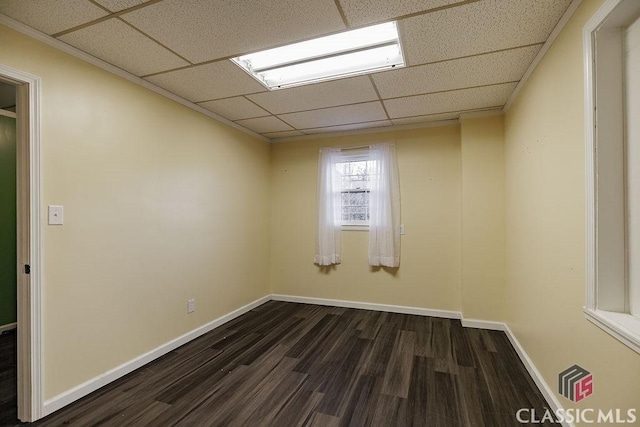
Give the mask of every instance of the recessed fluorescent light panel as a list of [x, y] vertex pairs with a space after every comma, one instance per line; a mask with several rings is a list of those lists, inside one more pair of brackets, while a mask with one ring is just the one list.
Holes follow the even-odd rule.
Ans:
[[405, 65], [398, 34], [396, 22], [386, 23], [323, 37], [237, 57], [231, 60], [268, 88], [272, 90], [341, 78], [395, 68], [399, 68]]

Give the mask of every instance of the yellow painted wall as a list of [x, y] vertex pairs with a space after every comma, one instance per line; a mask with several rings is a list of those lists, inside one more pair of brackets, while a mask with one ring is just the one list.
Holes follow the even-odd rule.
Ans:
[[[343, 136], [274, 144], [272, 148], [271, 237], [271, 288], [273, 293], [460, 311], [461, 178], [460, 139], [459, 126], [447, 126], [351, 136]], [[400, 175], [401, 197], [401, 222], [406, 226], [406, 232], [401, 241], [401, 267], [394, 273], [383, 270], [371, 271], [367, 261], [368, 232], [343, 230], [342, 264], [328, 271], [313, 264], [315, 241], [317, 162], [319, 148], [326, 146], [343, 147], [354, 146], [390, 140], [396, 144]]]
[[504, 321], [504, 237], [505, 233], [504, 178], [504, 149], [503, 116], [468, 118], [461, 120], [462, 201], [462, 311], [465, 318], [499, 321]]
[[[585, 300], [585, 191], [582, 28], [601, 5], [602, 1], [586, 0], [581, 5], [530, 78], [505, 116], [506, 200], [506, 294], [507, 322], [551, 388], [556, 390], [558, 373], [575, 363], [594, 373], [595, 393], [575, 406], [581, 408], [640, 408], [640, 355], [586, 320], [582, 311]], [[574, 405], [563, 397], [558, 398], [568, 409]]]
[[[267, 294], [268, 250], [269, 145], [145, 89], [6, 28], [0, 26], [0, 63], [42, 77], [42, 161], [43, 205], [62, 204], [66, 210], [64, 226], [47, 226], [43, 217], [44, 245], [44, 281], [43, 285], [45, 398], [50, 398], [258, 298]], [[188, 298], [196, 298], [196, 312], [187, 316], [186, 303]]]

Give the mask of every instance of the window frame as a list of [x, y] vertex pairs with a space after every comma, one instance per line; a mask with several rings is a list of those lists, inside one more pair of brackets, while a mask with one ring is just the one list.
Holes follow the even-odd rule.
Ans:
[[[343, 151], [341, 154], [341, 158], [339, 163], [354, 162], [365, 161], [370, 161], [371, 157], [370, 152], [368, 147], [364, 148], [358, 149], [353, 149], [346, 152]], [[367, 219], [366, 223], [345, 223], [341, 219], [341, 227], [343, 231], [369, 231], [369, 222]], [[341, 193], [345, 192], [344, 191], [341, 186]], [[341, 205], [341, 211], [342, 209], [342, 203]]]
[[[625, 89], [623, 31], [640, 16], [640, 3], [635, 0], [608, 0], [584, 27], [583, 34], [585, 85], [585, 115], [586, 253], [586, 302], [584, 313], [587, 319], [640, 354], [640, 318], [630, 315], [627, 264], [626, 196], [624, 114]], [[606, 143], [599, 144], [600, 139]]]

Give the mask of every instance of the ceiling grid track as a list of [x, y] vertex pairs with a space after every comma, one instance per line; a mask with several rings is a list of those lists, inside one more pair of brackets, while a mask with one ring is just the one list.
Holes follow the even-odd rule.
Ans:
[[[401, 128], [413, 120], [428, 122], [451, 116], [508, 107], [555, 38], [580, 4], [580, 0], [537, 0], [533, 2], [503, 2], [491, 0], [451, 1], [433, 8], [412, 0], [297, 0], [295, 9], [285, 7], [287, 0], [253, 4], [204, 0], [192, 4], [175, 0], [152, 0], [140, 3], [136, 0], [58, 0], [54, 2], [23, 2], [16, 0], [0, 0], [0, 22], [8, 26], [205, 114], [254, 135], [282, 140], [275, 135], [325, 134], [346, 128], [370, 125], [376, 129]], [[406, 66], [376, 72], [271, 91], [229, 60], [247, 54], [391, 21], [395, 21]], [[130, 48], [117, 49], [118, 41]]]

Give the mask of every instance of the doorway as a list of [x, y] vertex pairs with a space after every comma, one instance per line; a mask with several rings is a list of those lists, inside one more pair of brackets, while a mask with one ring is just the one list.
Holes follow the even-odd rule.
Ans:
[[16, 182], [16, 168], [17, 164], [16, 149], [16, 87], [6, 83], [0, 82], [0, 374], [0, 424], [13, 423], [17, 420], [17, 359], [16, 355], [17, 339], [16, 331], [17, 319], [17, 227], [16, 211], [17, 205]]
[[17, 234], [16, 211], [16, 92], [15, 86], [0, 82], [0, 333], [7, 332], [15, 329], [17, 320], [17, 246], [16, 240]]
[[[20, 421], [34, 421], [44, 416], [43, 385], [41, 349], [41, 262], [42, 258], [40, 196], [40, 95], [41, 81], [37, 76], [0, 64], [0, 87], [14, 96], [13, 108], [8, 104], [7, 112], [0, 115], [1, 123], [5, 132], [10, 135], [13, 127], [14, 142], [13, 162], [7, 159], [7, 165], [13, 164], [13, 193], [15, 200], [12, 206], [7, 207], [7, 212], [15, 211], [15, 228], [11, 261], [13, 265], [8, 267], [16, 285], [13, 289], [16, 297], [7, 303], [15, 307], [15, 324], [8, 326], [9, 330], [16, 330], [15, 341], [15, 350], [17, 363], [16, 376], [16, 386], [17, 416]], [[10, 308], [7, 315], [12, 316]], [[3, 218], [6, 213], [1, 211]]]

